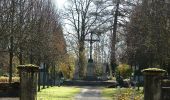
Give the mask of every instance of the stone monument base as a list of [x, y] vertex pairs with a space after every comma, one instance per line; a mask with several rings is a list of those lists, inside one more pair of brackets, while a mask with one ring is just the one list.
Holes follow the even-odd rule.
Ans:
[[92, 80], [97, 80], [97, 78], [95, 72], [95, 65], [92, 59], [89, 59], [87, 66], [87, 72], [85, 80], [94, 81]]
[[83, 80], [90, 81], [97, 81], [98, 80], [96, 76], [85, 76], [87, 77]]

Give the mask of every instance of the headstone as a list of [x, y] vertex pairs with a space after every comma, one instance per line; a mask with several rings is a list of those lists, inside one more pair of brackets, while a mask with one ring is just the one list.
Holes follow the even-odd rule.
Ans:
[[40, 64], [39, 71], [40, 76], [39, 74], [40, 77], [39, 78], [40, 84], [43, 84], [43, 80], [44, 68], [44, 63], [42, 61]]
[[108, 64], [107, 63], [103, 63], [102, 70], [102, 80], [107, 80], [107, 78], [108, 74], [106, 68], [107, 70], [107, 66]]
[[79, 68], [78, 61], [76, 61], [74, 74], [73, 77], [74, 80], [78, 80], [79, 78]]

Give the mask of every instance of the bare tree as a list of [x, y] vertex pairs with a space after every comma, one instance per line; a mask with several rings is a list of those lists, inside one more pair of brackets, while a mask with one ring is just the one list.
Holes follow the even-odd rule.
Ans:
[[[13, 57], [18, 57], [21, 65], [22, 64], [30, 63], [39, 65], [41, 61], [47, 63], [49, 69], [51, 63], [56, 63], [59, 58], [65, 58], [63, 57], [66, 53], [65, 40], [63, 36], [63, 33], [61, 24], [58, 12], [55, 7], [51, 0], [1, 0], [0, 3], [0, 38], [1, 38], [0, 42], [0, 47], [1, 51], [9, 52], [10, 54], [10, 68], [10, 81], [11, 83], [12, 75], [12, 69]], [[63, 44], [61, 45], [54, 45], [58, 43]]]
[[[70, 41], [73, 43], [75, 42], [77, 45], [77, 49], [79, 50], [73, 49], [78, 52], [77, 55], [78, 55], [79, 65], [79, 70], [80, 74], [79, 75], [80, 77], [84, 77], [86, 72], [85, 73], [86, 68], [85, 64], [87, 61], [85, 55], [85, 42], [84, 42], [87, 35], [92, 32], [99, 35], [101, 33], [106, 31], [105, 29], [108, 22], [112, 17], [103, 17], [106, 11], [109, 6], [105, 6], [105, 3], [108, 1], [87, 0], [69, 0], [69, 3], [67, 8], [65, 9], [66, 11], [64, 15], [65, 15], [66, 23], [66, 25], [68, 25], [74, 30], [70, 32], [67, 32], [70, 34], [67, 36], [72, 36], [71, 39], [72, 40], [74, 39], [74, 41]], [[104, 28], [101, 28], [102, 27]]]

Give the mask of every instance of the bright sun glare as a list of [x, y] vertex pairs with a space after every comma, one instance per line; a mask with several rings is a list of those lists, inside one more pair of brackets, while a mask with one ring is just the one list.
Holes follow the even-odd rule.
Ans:
[[66, 1], [67, 0], [54, 0], [56, 4], [59, 9], [62, 9], [64, 4]]

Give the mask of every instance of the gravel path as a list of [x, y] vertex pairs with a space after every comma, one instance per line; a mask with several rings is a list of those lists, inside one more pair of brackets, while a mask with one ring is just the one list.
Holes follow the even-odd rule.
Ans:
[[77, 95], [76, 94], [75, 100], [103, 100], [100, 95], [101, 93], [101, 92], [100, 88], [96, 87], [84, 87], [83, 89], [82, 87], [81, 93]]

